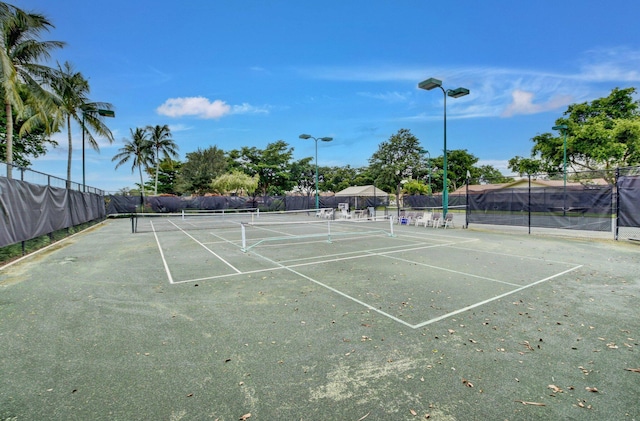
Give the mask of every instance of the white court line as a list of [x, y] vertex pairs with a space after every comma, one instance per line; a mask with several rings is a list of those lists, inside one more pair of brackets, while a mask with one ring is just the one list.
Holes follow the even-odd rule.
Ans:
[[158, 247], [165, 270], [169, 280], [169, 283], [172, 284], [174, 283], [173, 278], [172, 276], [166, 260], [156, 232], [152, 221], [149, 221]]
[[401, 261], [434, 269], [444, 271], [461, 275], [489, 281], [503, 284], [515, 287], [519, 287], [521, 285], [508, 282], [482, 276], [459, 271], [423, 263], [397, 257], [389, 256], [385, 254], [382, 256], [387, 258]]
[[[454, 247], [459, 244], [478, 241], [478, 239], [469, 239], [461, 242], [434, 244], [397, 250], [373, 251], [378, 249], [373, 249], [369, 251], [363, 251], [361, 255], [339, 257], [317, 261], [300, 263], [287, 266], [254, 252], [252, 254], [265, 260], [275, 265], [274, 267], [245, 272], [236, 270], [238, 273], [173, 282], [170, 277], [170, 283], [183, 283], [265, 272], [276, 270], [286, 270], [339, 295], [368, 309], [376, 312], [396, 322], [413, 329], [417, 329], [505, 297], [573, 271], [584, 265], [580, 265], [527, 285], [519, 287], [511, 291], [454, 311], [438, 317], [413, 325], [386, 312], [302, 273], [293, 268], [375, 256], [381, 256], [393, 259], [404, 261], [472, 277], [501, 283], [511, 286], [519, 286], [515, 284], [444, 268], [425, 264], [405, 259], [388, 256], [389, 254], [439, 247]], [[521, 257], [513, 255], [503, 254], [509, 257]], [[165, 267], [169, 276], [168, 268], [165, 261]], [[190, 237], [200, 244], [202, 244], [185, 232]]]
[[303, 278], [335, 293], [352, 301], [389, 318], [395, 321], [408, 327], [412, 327], [410, 324], [392, 315], [370, 305], [364, 302], [341, 291], [329, 286], [306, 275], [293, 269], [292, 267], [285, 266], [264, 256], [254, 253], [256, 255], [270, 262], [279, 266], [283, 269], [287, 270]]
[[222, 262], [238, 273], [242, 273], [242, 272], [220, 256], [210, 249], [208, 247], [188, 233], [180, 227], [171, 221], [168, 221], [172, 224], [195, 242], [204, 248], [217, 258]]
[[472, 309], [502, 298], [547, 281], [575, 270], [583, 266], [584, 265], [579, 265], [572, 268], [527, 285], [521, 287], [514, 290], [489, 299], [477, 303], [429, 320], [415, 325], [411, 326], [414, 330], [439, 321]]

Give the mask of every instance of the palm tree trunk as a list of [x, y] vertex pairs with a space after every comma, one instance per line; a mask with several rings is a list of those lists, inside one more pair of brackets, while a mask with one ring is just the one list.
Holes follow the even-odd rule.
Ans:
[[72, 146], [71, 123], [71, 119], [70, 115], [67, 115], [67, 120], [68, 142], [68, 156], [67, 171], [67, 175], [66, 188], [69, 189], [71, 188], [71, 174], [72, 152]]
[[12, 109], [11, 104], [5, 100], [6, 129], [6, 152], [7, 174], [7, 178], [10, 179], [12, 178], [13, 152], [13, 126]]
[[144, 206], [144, 189], [143, 178], [142, 174], [141, 165], [138, 165], [140, 180], [140, 189], [142, 200], [143, 201], [142, 206]]
[[157, 197], [158, 181], [159, 164], [159, 160], [158, 155], [159, 151], [157, 149], [156, 154], [156, 163], [155, 176], [155, 180], [154, 195], [156, 195]]

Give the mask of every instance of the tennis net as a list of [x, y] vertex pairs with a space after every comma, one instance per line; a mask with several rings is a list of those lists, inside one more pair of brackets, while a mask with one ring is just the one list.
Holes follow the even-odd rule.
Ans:
[[240, 224], [242, 243], [242, 251], [246, 252], [257, 246], [266, 245], [267, 243], [281, 245], [285, 243], [298, 244], [302, 240], [314, 239], [330, 243], [339, 238], [357, 239], [372, 236], [394, 236], [393, 227], [393, 218], [380, 221], [363, 219], [359, 220], [342, 219], [336, 220], [331, 219], [327, 220], [314, 220], [280, 221], [262, 219]]

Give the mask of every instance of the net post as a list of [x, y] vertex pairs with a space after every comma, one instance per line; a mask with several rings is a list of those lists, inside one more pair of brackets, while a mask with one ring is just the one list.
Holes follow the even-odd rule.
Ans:
[[328, 233], [328, 238], [327, 242], [329, 243], [333, 242], [331, 240], [331, 224], [330, 220], [327, 221]]
[[394, 226], [393, 221], [393, 216], [391, 215], [389, 219], [390, 223], [390, 236], [392, 237], [394, 236], [394, 232], [393, 227]]
[[241, 223], [241, 232], [242, 242], [242, 246], [241, 250], [246, 253], [247, 249], [246, 248], [246, 239], [245, 224], [243, 223]]
[[132, 233], [136, 233], [137, 231], [137, 217], [135, 214], [131, 214], [131, 225]]
[[183, 209], [182, 208], [181, 213], [182, 220], [185, 220], [185, 210]]

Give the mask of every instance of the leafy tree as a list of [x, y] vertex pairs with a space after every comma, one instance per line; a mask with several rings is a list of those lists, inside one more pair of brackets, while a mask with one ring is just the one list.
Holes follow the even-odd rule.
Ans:
[[[295, 189], [308, 197], [315, 193], [315, 165], [311, 164], [313, 158], [308, 157], [299, 160], [292, 163], [290, 171], [290, 180], [294, 183]], [[323, 177], [318, 167], [318, 189], [320, 190], [320, 181]]]
[[[348, 187], [356, 185], [360, 185], [364, 178], [360, 176], [361, 170], [347, 165], [342, 167], [335, 166], [333, 167], [319, 167], [319, 172], [322, 176], [319, 183], [319, 189], [322, 191], [338, 192]], [[361, 184], [373, 184], [367, 180]]]
[[410, 179], [417, 175], [425, 166], [423, 160], [423, 156], [422, 149], [417, 138], [407, 129], [400, 129], [397, 133], [391, 136], [388, 140], [381, 143], [378, 149], [369, 160], [369, 170], [373, 179], [378, 181], [376, 184], [387, 191], [395, 191], [402, 180]]
[[211, 184], [213, 190], [219, 193], [232, 193], [237, 195], [239, 193], [246, 192], [249, 194], [253, 194], [256, 190], [258, 188], [259, 178], [257, 174], [252, 177], [239, 170], [234, 170], [230, 173], [224, 174], [214, 179]]
[[291, 168], [290, 162], [293, 155], [293, 148], [290, 148], [286, 142], [280, 140], [269, 144], [264, 150], [253, 147], [243, 147], [239, 150], [233, 150], [229, 152], [229, 162], [231, 167], [239, 169], [251, 176], [258, 175], [260, 180], [258, 188], [264, 196], [269, 194], [280, 195], [290, 190], [294, 185], [289, 176], [289, 172]]
[[507, 183], [513, 181], [513, 178], [502, 175], [500, 171], [494, 167], [490, 165], [483, 165], [479, 167], [472, 167], [470, 170], [471, 179], [470, 177], [470, 183], [475, 184], [488, 184]]
[[39, 37], [41, 33], [53, 28], [51, 22], [42, 14], [27, 12], [3, 2], [0, 6], [0, 89], [6, 117], [6, 148], [5, 155], [7, 164], [7, 177], [11, 179], [11, 172], [14, 155], [13, 148], [14, 128], [13, 124], [14, 120], [13, 114], [20, 116], [24, 115], [26, 107], [31, 107], [33, 111], [21, 127], [21, 134], [27, 133], [37, 127], [45, 127], [48, 131], [52, 126], [48, 118], [51, 107], [51, 96], [40, 83], [45, 78], [51, 74], [51, 69], [41, 64], [40, 61], [50, 58], [50, 50], [63, 47], [64, 43], [57, 41], [40, 41]]
[[[13, 160], [14, 164], [25, 168], [31, 165], [30, 158], [37, 158], [46, 154], [48, 145], [57, 146], [57, 142], [51, 139], [43, 125], [33, 128], [28, 132], [23, 132], [16, 141], [13, 142]], [[6, 117], [4, 114], [4, 109], [0, 109], [0, 143], [6, 142]], [[14, 114], [13, 116], [14, 120], [13, 125], [15, 132], [20, 133], [24, 120], [19, 118]], [[0, 161], [6, 161], [6, 149], [2, 148], [0, 151]], [[30, 118], [27, 113], [24, 118]], [[25, 113], [30, 111], [26, 108]]]
[[402, 187], [402, 191], [410, 195], [426, 195], [430, 194], [429, 186], [425, 184], [422, 180], [416, 180], [412, 179], [404, 183]]
[[134, 172], [137, 167], [140, 177], [140, 184], [139, 184], [143, 199], [144, 197], [144, 185], [142, 173], [142, 167], [148, 168], [153, 162], [151, 155], [149, 154], [150, 148], [150, 144], [145, 129], [137, 128], [134, 130], [130, 128], [131, 139], [124, 139], [124, 145], [112, 159], [112, 161], [117, 161], [115, 169], [130, 161], [132, 162], [131, 172]]
[[51, 81], [51, 87], [57, 97], [55, 115], [56, 121], [64, 120], [67, 131], [68, 141], [67, 186], [71, 184], [72, 140], [71, 120], [76, 121], [80, 126], [89, 143], [95, 151], [99, 151], [98, 144], [91, 131], [104, 137], [112, 144], [113, 136], [110, 130], [104, 122], [104, 119], [99, 110], [112, 110], [113, 106], [109, 103], [103, 102], [91, 102], [88, 97], [90, 90], [89, 83], [80, 72], [76, 72], [68, 61], [61, 66], [59, 64]]
[[[177, 179], [182, 166], [180, 161], [165, 157], [160, 161], [158, 175], [157, 194], [178, 194], [182, 193], [177, 189]], [[144, 184], [150, 190], [155, 190], [155, 185], [156, 171], [154, 167], [148, 167], [146, 170], [152, 180]]]
[[[631, 166], [640, 164], [640, 102], [633, 99], [636, 89], [632, 88], [622, 89], [614, 88], [609, 96], [597, 99], [589, 103], [573, 104], [569, 106], [563, 117], [556, 120], [555, 125], [567, 125], [566, 134], [567, 163], [572, 171], [597, 170], [606, 170], [618, 167]], [[558, 132], [557, 136], [550, 133], [540, 134], [532, 138], [534, 144], [531, 155], [532, 161], [523, 161], [523, 157], [515, 157], [509, 167], [520, 173], [537, 169], [558, 173], [562, 173], [564, 164], [564, 147], [565, 141], [564, 132]], [[534, 160], [539, 160], [539, 168], [534, 167], [538, 164]]]
[[165, 158], [176, 158], [178, 155], [177, 151], [178, 147], [172, 138], [171, 132], [168, 125], [157, 125], [155, 126], [147, 126], [147, 130], [149, 134], [149, 138], [152, 150], [153, 158], [155, 165], [155, 172], [154, 195], [158, 195], [158, 180], [160, 161], [162, 160], [161, 155]]
[[186, 154], [186, 159], [182, 166], [177, 179], [177, 190], [198, 195], [201, 195], [211, 190], [211, 182], [217, 177], [225, 173], [227, 169], [227, 160], [223, 151], [216, 146], [212, 146], [203, 150], [199, 148], [195, 151]]
[[508, 168], [512, 171], [522, 176], [526, 174], [529, 175], [538, 174], [547, 171], [543, 162], [539, 159], [517, 156], [508, 160]]

